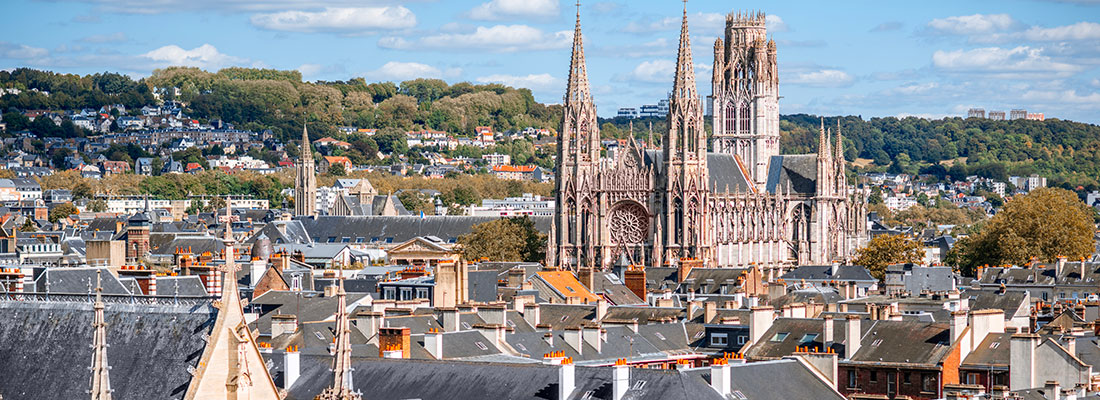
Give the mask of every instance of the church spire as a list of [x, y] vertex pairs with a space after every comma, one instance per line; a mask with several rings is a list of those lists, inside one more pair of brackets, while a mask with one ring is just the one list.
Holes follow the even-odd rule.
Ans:
[[669, 134], [665, 141], [666, 148], [670, 149], [670, 159], [678, 157], [704, 159], [706, 148], [699, 97], [697, 93], [692, 52], [691, 53], [687, 13], [685, 0], [682, 18], [682, 23], [676, 68], [673, 87], [669, 102], [670, 109], [669, 118]]
[[93, 323], [94, 330], [93, 345], [93, 353], [91, 387], [91, 400], [108, 400], [112, 399], [109, 378], [109, 369], [107, 358], [106, 327], [104, 312], [105, 305], [102, 299], [101, 273], [103, 269], [96, 269], [96, 299], [93, 308], [95, 313]]
[[575, 3], [577, 7], [576, 20], [571, 61], [566, 94], [564, 98], [566, 106], [580, 106], [592, 102], [589, 84], [586, 71], [586, 64], [583, 47], [580, 16], [580, 2]]
[[305, 122], [303, 122], [303, 131], [301, 145], [301, 159], [304, 161], [308, 160], [309, 161], [313, 160], [311, 148], [311, 143], [308, 136], [308, 132], [307, 127]]
[[678, 98], [684, 100], [693, 98], [697, 100], [695, 77], [691, 50], [686, 6], [687, 0], [684, 0], [684, 6], [682, 20], [682, 24], [673, 92], [673, 99]]
[[333, 386], [326, 389], [317, 398], [323, 400], [361, 400], [361, 395], [353, 392], [351, 360], [350, 331], [349, 319], [346, 310], [346, 293], [344, 287], [343, 269], [341, 268], [337, 279], [338, 285], [337, 295], [338, 301], [338, 308], [336, 316], [335, 337], [335, 348], [333, 362]]

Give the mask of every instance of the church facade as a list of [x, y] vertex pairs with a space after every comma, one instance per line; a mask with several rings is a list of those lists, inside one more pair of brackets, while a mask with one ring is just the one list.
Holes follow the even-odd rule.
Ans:
[[606, 268], [618, 262], [661, 267], [691, 260], [712, 267], [760, 266], [766, 270], [781, 272], [787, 266], [848, 260], [867, 241], [866, 193], [847, 185], [841, 131], [821, 127], [817, 154], [779, 155], [778, 73], [775, 41], [767, 40], [764, 13], [728, 14], [723, 38], [715, 40], [713, 78], [713, 133], [708, 141], [700, 97], [697, 93], [685, 7], [673, 86], [669, 97], [668, 132], [662, 135], [660, 148], [628, 139], [627, 148], [611, 158], [601, 156], [599, 127], [587, 77], [579, 13], [577, 19], [557, 155], [556, 207], [547, 255], [548, 266]]

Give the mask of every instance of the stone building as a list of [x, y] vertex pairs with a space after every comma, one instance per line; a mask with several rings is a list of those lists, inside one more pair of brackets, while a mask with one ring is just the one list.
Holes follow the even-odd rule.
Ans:
[[601, 157], [599, 127], [587, 77], [579, 14], [577, 20], [557, 153], [557, 200], [547, 259], [548, 265], [600, 268], [623, 262], [653, 266], [672, 265], [691, 258], [709, 266], [746, 266], [752, 264], [779, 271], [791, 265], [811, 263], [823, 264], [848, 258], [867, 240], [866, 193], [849, 186], [844, 173], [843, 142], [838, 125], [836, 135], [821, 125], [817, 154], [779, 155], [778, 79], [775, 41], [767, 41], [764, 13], [731, 14], [726, 18], [725, 39], [715, 41], [712, 145], [708, 149], [702, 109], [696, 87], [685, 7], [674, 84], [669, 98], [668, 131], [661, 139], [661, 148], [645, 148], [632, 138], [613, 158]]
[[317, 215], [316, 204], [316, 187], [315, 164], [312, 156], [311, 145], [308, 136], [307, 128], [303, 125], [303, 135], [301, 143], [301, 155], [299, 159], [299, 164], [296, 169], [295, 190], [295, 215], [302, 215], [313, 216]]

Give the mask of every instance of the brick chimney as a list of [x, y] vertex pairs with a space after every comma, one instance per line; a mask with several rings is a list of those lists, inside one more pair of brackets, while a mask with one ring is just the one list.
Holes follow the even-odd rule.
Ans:
[[427, 352], [433, 357], [438, 360], [443, 360], [443, 334], [435, 329], [430, 329], [424, 336], [424, 346]]
[[846, 328], [845, 333], [846, 337], [845, 344], [845, 359], [851, 359], [860, 348], [862, 335], [859, 316], [855, 315], [848, 315], [846, 321]]
[[618, 359], [613, 369], [613, 400], [622, 400], [629, 388], [629, 382], [630, 368], [627, 364], [625, 359]]
[[379, 342], [378, 344], [380, 351], [379, 357], [385, 357], [385, 352], [387, 348], [399, 350], [401, 354], [401, 358], [408, 359], [410, 355], [410, 328], [406, 327], [383, 327], [379, 329]]
[[292, 387], [300, 375], [300, 354], [297, 346], [288, 346], [283, 354], [284, 358], [283, 363], [284, 369], [283, 389], [288, 389]]
[[770, 306], [759, 306], [750, 308], [750, 338], [753, 344], [758, 343], [771, 326], [774, 319], [774, 308]]
[[589, 267], [580, 267], [577, 271], [577, 278], [580, 283], [590, 290], [595, 290], [593, 289], [594, 281], [594, 273], [593, 268]]
[[272, 316], [271, 323], [271, 337], [275, 338], [284, 334], [291, 334], [297, 331], [297, 317], [293, 315], [278, 314]]
[[540, 306], [536, 303], [524, 304], [523, 315], [524, 319], [527, 323], [533, 327], [537, 327], [541, 323], [540, 318]]
[[711, 378], [710, 385], [718, 394], [724, 398], [727, 398], [731, 392], [730, 384], [731, 380], [730, 368], [726, 359], [724, 358], [715, 359], [711, 366]]
[[518, 288], [522, 286], [525, 276], [525, 270], [521, 267], [517, 267], [509, 270], [507, 274], [507, 287]]
[[631, 265], [628, 270], [623, 272], [625, 285], [628, 289], [642, 300], [646, 300], [647, 296], [646, 279], [646, 273], [644, 268]]

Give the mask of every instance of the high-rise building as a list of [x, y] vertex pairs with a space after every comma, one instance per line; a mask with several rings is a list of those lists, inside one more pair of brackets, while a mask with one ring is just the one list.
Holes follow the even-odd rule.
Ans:
[[972, 108], [968, 110], [968, 118], [985, 118], [985, 110], [980, 108]]
[[1019, 109], [1014, 109], [1010, 111], [1009, 115], [1009, 119], [1012, 120], [1022, 119], [1026, 119], [1028, 114], [1027, 110]]
[[1005, 112], [1003, 111], [989, 111], [988, 114], [988, 118], [992, 120], [996, 120], [1001, 121], [1005, 120]]
[[636, 118], [639, 116], [637, 109], [632, 107], [622, 107], [624, 108], [619, 108], [617, 113], [617, 117]]

